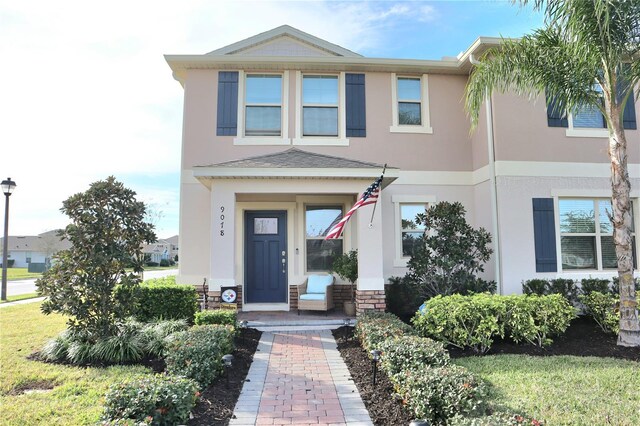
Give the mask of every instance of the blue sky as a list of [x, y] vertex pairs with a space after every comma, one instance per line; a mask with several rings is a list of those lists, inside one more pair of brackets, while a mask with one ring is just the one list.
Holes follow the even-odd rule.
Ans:
[[162, 238], [178, 233], [179, 176], [182, 115], [182, 88], [172, 77], [162, 55], [180, 53], [205, 53], [283, 24], [289, 25], [367, 56], [378, 57], [432, 59], [455, 55], [464, 50], [479, 36], [517, 37], [543, 24], [541, 15], [503, 1], [456, 1], [364, 2], [311, 1], [299, 2], [267, 1], [258, 2], [190, 0], [175, 2], [152, 0], [93, 2], [74, 0], [23, 0], [0, 3], [0, 49], [3, 59], [0, 68], [0, 144], [0, 177], [11, 176], [19, 185], [11, 199], [10, 234], [34, 234], [66, 225], [68, 219], [59, 212], [63, 200], [74, 193], [85, 190], [91, 182], [113, 175], [138, 192], [139, 198], [161, 213], [156, 232]]

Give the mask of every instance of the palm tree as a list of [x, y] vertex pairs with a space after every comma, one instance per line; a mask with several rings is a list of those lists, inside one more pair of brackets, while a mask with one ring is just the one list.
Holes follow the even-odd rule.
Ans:
[[613, 225], [620, 286], [620, 332], [617, 345], [640, 346], [640, 327], [637, 302], [633, 281], [630, 187], [627, 163], [627, 144], [622, 117], [626, 102], [633, 102], [633, 88], [640, 82], [640, 0], [519, 0], [521, 4], [533, 3], [534, 8], [544, 11], [545, 27], [516, 40], [503, 39], [500, 46], [485, 52], [471, 74], [466, 90], [466, 107], [474, 127], [477, 123], [480, 107], [494, 91], [505, 92], [510, 91], [533, 99], [546, 91], [548, 105], [557, 112], [576, 111], [580, 108], [590, 107], [600, 109], [609, 130], [608, 150], [611, 166], [612, 212], [608, 215]]

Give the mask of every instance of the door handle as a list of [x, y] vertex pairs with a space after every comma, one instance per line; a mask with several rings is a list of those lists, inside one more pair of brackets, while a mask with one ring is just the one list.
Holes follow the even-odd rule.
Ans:
[[285, 273], [286, 273], [285, 269], [286, 259], [284, 257], [281, 259], [282, 265], [282, 272]]

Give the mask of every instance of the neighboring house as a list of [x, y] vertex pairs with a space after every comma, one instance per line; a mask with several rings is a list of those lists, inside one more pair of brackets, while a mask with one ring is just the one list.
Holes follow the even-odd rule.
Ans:
[[[207, 277], [211, 298], [218, 300], [221, 286], [238, 285], [244, 310], [287, 310], [295, 308], [296, 288], [309, 274], [327, 271], [333, 256], [357, 248], [359, 253], [358, 309], [384, 309], [384, 289], [389, 276], [404, 276], [413, 241], [425, 231], [415, 224], [415, 214], [438, 201], [459, 201], [467, 208], [467, 221], [492, 233], [494, 254], [486, 267], [486, 277], [497, 281], [500, 293], [521, 293], [521, 281], [533, 278], [613, 277], [616, 265], [610, 225], [605, 216], [611, 192], [606, 130], [598, 112], [585, 109], [561, 118], [548, 110], [543, 96], [534, 101], [511, 94], [494, 94], [482, 112], [478, 128], [472, 133], [463, 106], [464, 91], [472, 65], [471, 60], [501, 40], [481, 37], [457, 57], [429, 60], [367, 58], [286, 25], [206, 54], [165, 56], [176, 78], [184, 88], [184, 107], [180, 219], [180, 261], [178, 282], [199, 285]], [[624, 114], [636, 233], [640, 222], [640, 136], [636, 121], [637, 102], [629, 102]], [[371, 225], [372, 206], [357, 211], [339, 240], [322, 240], [331, 224], [351, 206], [388, 163], [381, 196]]]
[[[31, 263], [33, 268], [39, 270], [50, 264], [52, 256], [59, 251], [70, 248], [71, 244], [66, 240], [62, 240], [57, 236], [58, 230], [53, 230], [33, 236], [8, 236], [8, 260], [14, 260], [13, 267], [20, 268], [28, 268]], [[3, 247], [3, 238], [0, 238], [0, 247]]]
[[154, 262], [159, 264], [162, 260], [170, 260], [175, 261], [178, 254], [178, 241], [179, 237], [177, 235], [166, 239], [158, 239], [155, 243], [144, 245], [143, 250], [144, 255], [148, 257], [149, 261]]

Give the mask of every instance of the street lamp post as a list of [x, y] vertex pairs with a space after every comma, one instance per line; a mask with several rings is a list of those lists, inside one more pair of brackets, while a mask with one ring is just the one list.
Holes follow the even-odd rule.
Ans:
[[4, 237], [3, 242], [2, 278], [2, 284], [0, 298], [3, 302], [7, 300], [7, 274], [8, 252], [8, 228], [9, 206], [9, 198], [11, 194], [16, 186], [16, 183], [9, 178], [5, 179], [7, 180], [2, 181], [0, 185], [6, 198], [5, 205]]

